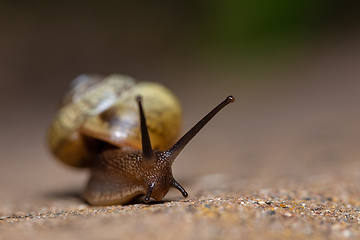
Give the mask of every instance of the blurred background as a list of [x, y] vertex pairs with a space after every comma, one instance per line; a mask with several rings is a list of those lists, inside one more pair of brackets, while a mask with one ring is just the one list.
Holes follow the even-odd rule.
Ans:
[[8, 1], [0, 0], [0, 190], [3, 194], [0, 202], [8, 204], [15, 198], [29, 199], [59, 192], [80, 191], [87, 178], [87, 173], [71, 169], [55, 161], [47, 149], [45, 141], [46, 129], [62, 95], [71, 80], [81, 73], [111, 74], [118, 73], [130, 75], [137, 79], [160, 82], [172, 90], [182, 100], [184, 111], [184, 131], [188, 129], [226, 96], [231, 93], [237, 100], [225, 109], [199, 134], [175, 162], [174, 175], [185, 187], [199, 176], [221, 173], [235, 178], [246, 179], [274, 174], [279, 177], [301, 179], [307, 176], [357, 162], [360, 155], [359, 142], [360, 33], [360, 15], [357, 1], [295, 0], [219, 1], [188, 0], [180, 1]]

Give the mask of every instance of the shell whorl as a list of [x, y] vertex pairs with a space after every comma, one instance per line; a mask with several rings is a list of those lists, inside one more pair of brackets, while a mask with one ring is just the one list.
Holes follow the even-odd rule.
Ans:
[[172, 145], [177, 138], [180, 131], [181, 121], [181, 107], [179, 102], [175, 96], [168, 90], [159, 84], [148, 82], [144, 82], [136, 83], [134, 79], [123, 75], [111, 75], [104, 78], [92, 75], [81, 75], [72, 81], [71, 89], [65, 95], [63, 99], [62, 104], [56, 113], [48, 133], [48, 143], [51, 150], [58, 159], [70, 165], [78, 167], [88, 167], [95, 156], [89, 150], [87, 139], [93, 140], [101, 140], [120, 147], [126, 147], [130, 148], [141, 149], [141, 144], [139, 128], [138, 110], [134, 100], [134, 96], [139, 94], [143, 95], [146, 102], [147, 110], [146, 114], [149, 121], [149, 132], [157, 147], [160, 151]]

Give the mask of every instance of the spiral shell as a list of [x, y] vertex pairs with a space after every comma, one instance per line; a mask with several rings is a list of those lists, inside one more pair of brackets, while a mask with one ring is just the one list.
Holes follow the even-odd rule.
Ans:
[[182, 113], [181, 106], [178, 100], [170, 91], [160, 84], [149, 82], [141, 82], [137, 83], [130, 77], [122, 75], [111, 75], [107, 77], [92, 75], [81, 75], [72, 81], [70, 89], [65, 95], [61, 104], [49, 128], [48, 137], [48, 142], [51, 150], [58, 159], [70, 165], [78, 167], [89, 167], [96, 158], [96, 152], [102, 149], [104, 142], [120, 148], [141, 149], [141, 136], [139, 124], [139, 112], [134, 98], [140, 94], [143, 98], [146, 118], [153, 149], [162, 151], [172, 146], [177, 139], [181, 128]]

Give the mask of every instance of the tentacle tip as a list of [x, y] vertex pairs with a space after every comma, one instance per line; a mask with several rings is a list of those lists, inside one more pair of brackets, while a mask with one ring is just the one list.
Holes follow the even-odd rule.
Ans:
[[227, 102], [231, 103], [235, 102], [235, 98], [231, 95], [229, 95], [226, 100], [227, 100]]
[[147, 192], [145, 196], [144, 202], [147, 203], [150, 201], [151, 195], [154, 188], [154, 183], [152, 183], [149, 187]]
[[184, 198], [188, 197], [188, 194], [184, 188], [174, 179], [173, 180], [173, 187], [180, 191]]
[[136, 100], [137, 102], [141, 102], [142, 101], [142, 97], [143, 96], [140, 95], [136, 96]]

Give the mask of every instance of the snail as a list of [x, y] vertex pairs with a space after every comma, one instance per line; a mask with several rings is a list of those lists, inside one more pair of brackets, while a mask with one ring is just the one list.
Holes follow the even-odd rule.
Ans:
[[65, 94], [61, 105], [55, 115], [48, 132], [48, 142], [50, 149], [57, 159], [72, 166], [91, 169], [91, 175], [83, 195], [84, 200], [91, 205], [102, 205], [125, 204], [137, 197], [145, 194], [144, 203], [150, 202], [150, 197], [158, 201], [163, 199], [171, 187], [180, 191], [184, 198], [189, 194], [174, 178], [172, 172], [172, 163], [189, 141], [225, 106], [236, 100], [230, 95], [203, 118], [181, 138], [176, 142], [180, 130], [182, 113], [179, 101], [167, 88], [159, 84], [151, 82], [141, 82], [137, 83], [130, 77], [122, 75], [112, 75], [105, 77], [93, 75], [81, 75], [71, 82], [70, 90]]

